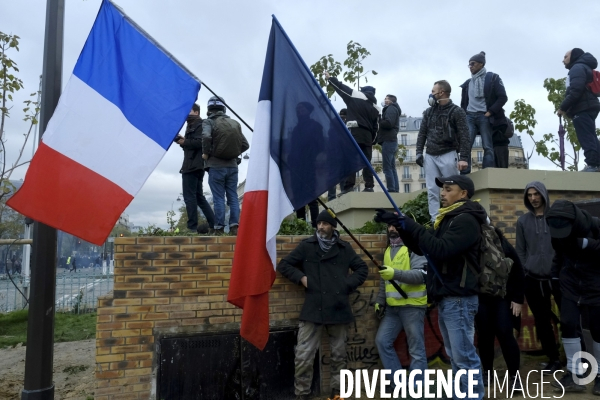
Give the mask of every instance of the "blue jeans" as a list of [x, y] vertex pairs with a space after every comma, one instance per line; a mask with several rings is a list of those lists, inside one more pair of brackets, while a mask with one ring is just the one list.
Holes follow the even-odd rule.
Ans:
[[[377, 348], [384, 367], [391, 370], [391, 376], [387, 378], [392, 381], [393, 387], [393, 377], [394, 373], [402, 368], [397, 354], [394, 347], [394, 342], [402, 330], [405, 330], [407, 338], [408, 349], [411, 359], [410, 370], [419, 370], [424, 371], [428, 366], [424, 338], [424, 326], [425, 308], [406, 306], [389, 306], [388, 304], [385, 315], [379, 326], [375, 339]], [[423, 381], [423, 374], [418, 379]]]
[[[486, 117], [484, 112], [467, 112], [467, 121], [470, 133], [471, 149], [472, 149], [477, 134], [480, 134], [484, 153], [482, 164], [482, 169], [495, 167], [493, 142], [492, 138], [493, 130], [488, 118]], [[469, 154], [468, 161], [468, 168], [460, 173], [463, 174], [467, 174], [471, 172], [471, 165], [472, 159], [471, 154]]]
[[227, 195], [227, 204], [230, 208], [229, 227], [238, 226], [239, 222], [240, 209], [237, 195], [238, 171], [238, 167], [218, 167], [220, 168], [211, 167], [209, 173], [209, 184], [213, 197], [215, 216], [215, 229], [222, 229], [225, 225], [225, 195]]
[[188, 217], [187, 226], [191, 231], [196, 231], [198, 227], [198, 206], [201, 209], [207, 221], [210, 228], [214, 228], [215, 218], [214, 213], [203, 193], [203, 184], [204, 170], [199, 170], [188, 173], [182, 173], [182, 189], [184, 204], [185, 202]]
[[386, 181], [386, 185], [389, 192], [399, 192], [399, 182], [397, 173], [395, 160], [398, 149], [398, 145], [397, 141], [386, 141], [382, 143], [382, 151], [383, 171]]
[[[476, 376], [478, 380], [478, 384], [474, 391], [478, 395], [477, 399], [482, 399], [484, 394], [483, 382], [481, 368], [481, 362], [474, 345], [474, 335], [475, 329], [474, 320], [478, 310], [478, 304], [479, 300], [477, 295], [465, 297], [446, 297], [441, 300], [438, 306], [438, 320], [440, 331], [442, 335], [446, 352], [450, 358], [454, 375], [460, 370], [478, 370], [479, 372]], [[468, 377], [466, 374], [461, 376], [460, 381], [460, 387], [461, 391], [468, 396]], [[452, 398], [456, 399], [458, 398], [455, 394]]]
[[600, 145], [596, 133], [595, 119], [599, 116], [597, 111], [584, 111], [575, 115], [572, 120], [576, 133], [577, 138], [583, 150], [586, 164], [593, 167], [600, 167]]

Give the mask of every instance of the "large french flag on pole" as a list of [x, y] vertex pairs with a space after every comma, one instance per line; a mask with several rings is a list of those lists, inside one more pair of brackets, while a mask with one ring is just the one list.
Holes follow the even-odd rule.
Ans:
[[243, 309], [241, 335], [255, 346], [262, 350], [269, 341], [269, 322], [268, 293], [275, 279], [276, 255], [276, 235], [284, 218], [324, 193], [342, 179], [363, 168], [366, 164], [358, 146], [277, 20], [274, 16], [265, 61], [252, 142], [252, 157], [249, 164], [237, 241], [235, 250], [228, 298], [229, 302]]
[[33, 219], [99, 245], [103, 243], [121, 214], [137, 193], [165, 154], [191, 109], [200, 88], [199, 81], [110, 1], [104, 0], [88, 38], [30, 165], [22, 187], [7, 203], [10, 207]]

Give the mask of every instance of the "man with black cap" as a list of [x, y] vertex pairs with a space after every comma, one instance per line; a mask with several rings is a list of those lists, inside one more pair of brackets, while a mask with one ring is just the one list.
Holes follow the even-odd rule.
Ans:
[[[474, 391], [480, 400], [484, 393], [480, 359], [474, 345], [474, 318], [478, 308], [478, 296], [479, 292], [478, 275], [473, 271], [479, 271], [481, 232], [481, 225], [487, 222], [487, 213], [479, 203], [470, 200], [475, 191], [473, 182], [469, 177], [461, 175], [436, 178], [437, 185], [442, 188], [441, 193], [442, 206], [432, 229], [428, 229], [404, 215], [401, 216], [379, 209], [375, 218], [376, 222], [384, 222], [395, 226], [407, 247], [415, 253], [428, 256], [429, 266], [427, 277], [427, 288], [429, 300], [437, 303], [439, 328], [442, 334], [446, 351], [450, 358], [454, 373], [460, 370], [478, 370], [478, 384]], [[468, 383], [467, 374], [460, 376], [460, 388], [463, 393], [467, 393]], [[458, 398], [455, 392], [454, 398]]]
[[[581, 385], [578, 376], [584, 372], [579, 359], [574, 365], [574, 355], [581, 350], [581, 342], [578, 331], [581, 321], [581, 308], [586, 306], [588, 313], [593, 345], [592, 353], [596, 360], [600, 360], [600, 271], [598, 261], [600, 254], [600, 221], [568, 200], [556, 200], [552, 206], [546, 216], [555, 253], [552, 268], [553, 279], [558, 279], [563, 296], [560, 312], [562, 339], [567, 361], [567, 371], [559, 381], [566, 391], [585, 391], [585, 386]], [[593, 394], [600, 395], [600, 375], [595, 379]], [[554, 386], [561, 389], [555, 381]]]
[[597, 137], [595, 121], [600, 110], [600, 102], [587, 85], [593, 80], [592, 70], [598, 67], [598, 63], [595, 57], [579, 48], [574, 48], [566, 53], [563, 60], [564, 67], [569, 70], [566, 84], [567, 88], [565, 98], [557, 112], [558, 116], [566, 115], [571, 118], [579, 142], [584, 151], [585, 161], [587, 165], [581, 172], [600, 172], [600, 144]]
[[[470, 131], [471, 149], [477, 135], [481, 135], [481, 141], [484, 152], [482, 164], [482, 168], [495, 167], [493, 136], [494, 130], [506, 131], [507, 123], [503, 107], [508, 100], [502, 80], [497, 73], [487, 72], [485, 66], [486, 62], [485, 53], [483, 51], [470, 58], [468, 66], [472, 76], [461, 85], [462, 91], [461, 107], [467, 112], [467, 121]], [[469, 156], [468, 168], [460, 173], [465, 174], [471, 173], [472, 160]]]
[[[376, 89], [371, 86], [367, 86], [361, 87], [359, 91], [353, 89], [343, 84], [336, 77], [331, 77], [328, 71], [325, 71], [325, 77], [345, 103], [347, 107], [347, 120], [346, 124], [354, 138], [370, 163], [372, 156], [372, 146], [375, 141], [378, 130], [378, 122], [380, 111], [375, 95]], [[374, 179], [370, 168], [367, 167], [363, 169], [363, 177], [365, 184], [364, 192], [374, 192]], [[353, 190], [356, 180], [355, 173], [345, 179], [343, 194]]]
[[[332, 398], [340, 394], [340, 370], [347, 368], [346, 341], [348, 324], [354, 320], [348, 296], [367, 279], [368, 269], [365, 263], [356, 253], [348, 242], [341, 240], [337, 229], [337, 222], [326, 209], [320, 213], [317, 219], [317, 231], [313, 236], [304, 240], [288, 255], [281, 260], [276, 269], [293, 283], [306, 287], [305, 300], [300, 315], [299, 329], [295, 354], [295, 389], [296, 399], [308, 399], [312, 382], [315, 354], [320, 345], [323, 329], [328, 332], [331, 349], [331, 357], [330, 361]], [[349, 274], [349, 268], [353, 273]]]

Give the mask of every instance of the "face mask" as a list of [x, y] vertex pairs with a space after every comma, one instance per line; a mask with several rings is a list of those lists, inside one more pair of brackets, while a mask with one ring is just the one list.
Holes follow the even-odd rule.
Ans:
[[437, 101], [436, 97], [432, 94], [430, 94], [428, 98], [428, 104], [432, 107], [436, 105]]
[[198, 119], [200, 117], [197, 115], [188, 115], [187, 119], [186, 120], [187, 124], [188, 123], [192, 122]]

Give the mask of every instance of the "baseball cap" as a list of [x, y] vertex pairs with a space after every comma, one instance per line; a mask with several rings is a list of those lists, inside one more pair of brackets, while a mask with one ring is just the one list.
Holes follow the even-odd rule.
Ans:
[[436, 177], [435, 180], [437, 186], [441, 188], [444, 184], [451, 185], [457, 185], [463, 190], [467, 191], [468, 198], [471, 198], [474, 194], [475, 189], [473, 181], [468, 177], [464, 175], [453, 175], [446, 177]]

